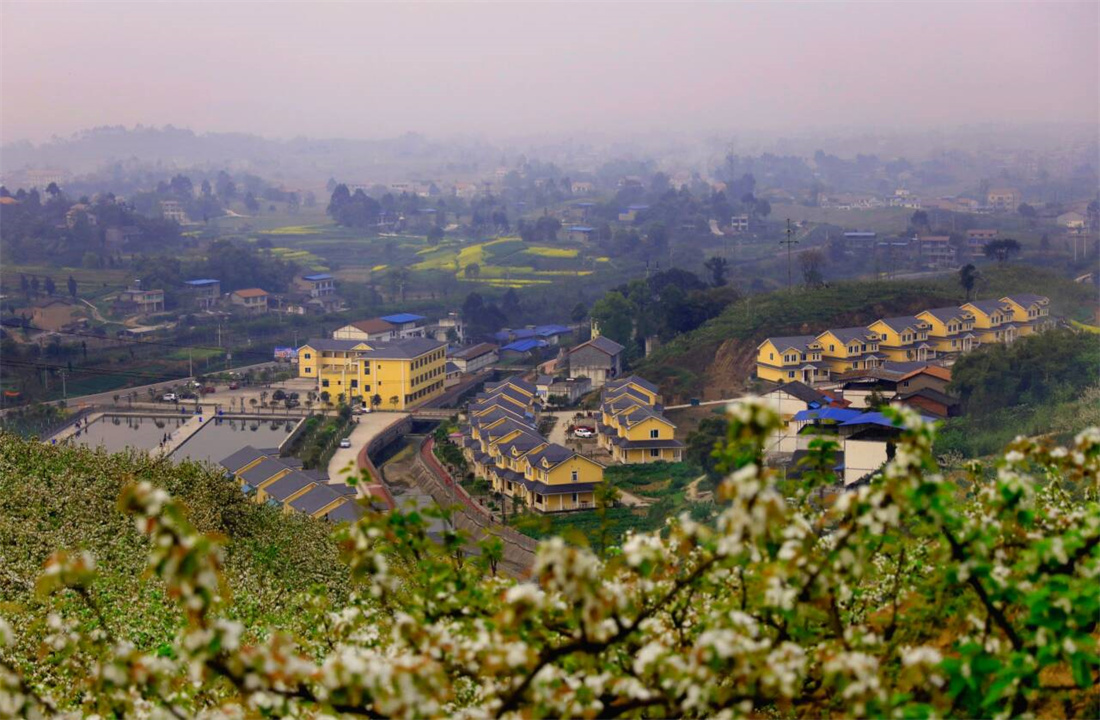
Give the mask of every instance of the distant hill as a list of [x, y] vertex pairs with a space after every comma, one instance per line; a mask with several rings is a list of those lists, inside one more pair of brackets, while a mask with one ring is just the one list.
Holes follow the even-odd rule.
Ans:
[[125, 128], [120, 126], [94, 128], [36, 145], [26, 141], [5, 144], [2, 148], [4, 176], [17, 175], [24, 169], [62, 169], [74, 174], [85, 174], [112, 164], [138, 161], [147, 166], [167, 169], [210, 168], [253, 172], [275, 180], [323, 182], [332, 176], [352, 181], [379, 176], [379, 168], [401, 167], [401, 177], [422, 167], [435, 167], [444, 162], [459, 160], [465, 149], [453, 144], [445, 146], [427, 140], [424, 136], [412, 133], [385, 140], [314, 139], [301, 137], [288, 140], [269, 139], [245, 133], [199, 133], [170, 126]]
[[218, 533], [226, 537], [226, 577], [233, 595], [235, 616], [247, 627], [281, 627], [295, 633], [308, 633], [296, 619], [299, 596], [316, 586], [326, 588], [335, 601], [347, 597], [348, 575], [325, 523], [249, 502], [232, 481], [190, 462], [178, 465], [166, 462], [151, 467], [147, 457], [127, 454], [109, 455], [82, 448], [50, 447], [0, 432], [0, 614], [14, 626], [17, 644], [6, 652], [32, 682], [43, 681], [57, 692], [67, 686], [35, 638], [42, 639], [48, 614], [63, 607], [80, 612], [81, 601], [71, 592], [40, 599], [34, 594], [35, 579], [49, 555], [58, 549], [85, 550], [94, 554], [100, 572], [92, 591], [100, 599], [108, 625], [119, 640], [127, 640], [144, 651], [167, 645], [183, 623], [176, 604], [164, 595], [161, 583], [142, 580], [148, 558], [146, 541], [116, 506], [121, 489], [129, 482], [142, 478], [161, 486], [184, 503], [189, 518], [200, 531]]
[[[868, 324], [881, 317], [914, 313], [932, 307], [965, 302], [955, 274], [940, 279], [919, 281], [866, 281], [838, 282], [826, 288], [786, 290], [749, 296], [729, 306], [721, 315], [664, 345], [634, 368], [638, 373], [660, 383], [668, 401], [685, 401], [689, 398], [719, 399], [741, 391], [753, 375], [756, 347], [768, 336], [817, 334], [829, 328]], [[1095, 288], [1081, 285], [1047, 271], [1024, 265], [983, 266], [978, 297], [1000, 297], [1012, 293], [1038, 293], [1051, 297], [1053, 314], [1082, 320], [1095, 305]]]

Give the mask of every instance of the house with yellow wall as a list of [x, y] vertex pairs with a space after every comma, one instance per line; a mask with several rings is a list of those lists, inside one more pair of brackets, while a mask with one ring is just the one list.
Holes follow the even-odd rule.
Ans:
[[637, 376], [632, 376], [605, 385], [596, 428], [598, 446], [610, 453], [613, 459], [621, 463], [645, 463], [661, 461], [676, 462], [682, 460], [683, 444], [675, 438], [676, 426], [661, 413], [660, 396], [657, 386]]
[[760, 379], [780, 383], [798, 380], [807, 383], [820, 382], [828, 379], [830, 365], [822, 360], [822, 348], [816, 337], [811, 335], [769, 338], [758, 346], [757, 374]]
[[[858, 372], [882, 367], [885, 362], [899, 363], [928, 362], [940, 355], [952, 355], [970, 351], [984, 343], [1010, 343], [1020, 336], [1038, 331], [1050, 325], [1049, 298], [1032, 294], [1016, 294], [996, 300], [975, 300], [962, 305], [933, 308], [910, 316], [883, 318], [866, 327], [829, 329], [816, 336], [769, 337], [758, 346], [756, 374], [760, 379], [781, 384], [797, 381], [809, 384], [828, 380], [834, 374]], [[825, 366], [825, 372], [814, 373], [814, 368]]]
[[536, 386], [522, 379], [511, 378], [501, 382], [489, 384], [467, 409], [467, 424], [464, 429], [463, 452], [477, 476], [487, 480], [494, 490], [540, 513], [573, 511], [594, 507], [594, 490], [603, 480], [603, 466], [565, 447], [551, 443], [537, 431], [535, 420], [539, 402]]
[[683, 444], [675, 438], [676, 426], [660, 413], [652, 409], [639, 407], [614, 417], [616, 433], [609, 437], [612, 455], [616, 461], [626, 464], [656, 462], [660, 461], [677, 462], [682, 460]]
[[[319, 393], [328, 393], [331, 401], [357, 402], [389, 410], [405, 410], [441, 395], [444, 391], [446, 371], [445, 344], [434, 339], [410, 337], [391, 341], [312, 339], [298, 350], [299, 376], [313, 380]], [[372, 404], [372, 398], [381, 401]]]
[[883, 360], [879, 353], [879, 339], [877, 334], [861, 326], [827, 330], [816, 337], [822, 358], [828, 365], [831, 373], [840, 373], [852, 370], [876, 368]]
[[974, 315], [958, 306], [948, 306], [925, 310], [915, 316], [929, 325], [928, 340], [938, 354], [956, 354], [969, 351], [978, 345], [979, 340], [974, 331]]
[[651, 406], [660, 405], [662, 401], [658, 386], [636, 375], [632, 375], [606, 383], [604, 387], [603, 398], [610, 399], [622, 394], [628, 394], [639, 399], [643, 399]]
[[235, 479], [244, 491], [256, 502], [279, 506], [287, 514], [296, 512], [332, 522], [354, 521], [363, 513], [355, 501], [355, 488], [344, 484], [328, 485], [323, 482], [325, 476], [304, 472], [290, 460], [272, 456], [251, 446], [245, 446], [219, 462], [226, 471], [226, 476]]
[[880, 339], [879, 343], [880, 353], [889, 360], [898, 362], [911, 361], [925, 361], [935, 358], [935, 348], [928, 340], [930, 325], [925, 321], [913, 316], [899, 316], [877, 320], [867, 328], [876, 333]]
[[999, 299], [1009, 311], [1012, 322], [1018, 325], [1019, 335], [1024, 336], [1033, 334], [1049, 323], [1049, 299], [1043, 296], [1032, 294], [1016, 294]]
[[980, 343], [1012, 343], [1018, 336], [1018, 326], [1011, 321], [1012, 315], [1008, 305], [1003, 300], [976, 300], [964, 304], [960, 308], [971, 313], [974, 318], [974, 332], [977, 336]]

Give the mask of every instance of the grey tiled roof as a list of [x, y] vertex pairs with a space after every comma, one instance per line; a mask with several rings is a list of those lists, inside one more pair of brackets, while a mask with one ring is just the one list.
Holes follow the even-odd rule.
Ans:
[[264, 456], [263, 452], [250, 445], [247, 445], [218, 462], [231, 473], [235, 473], [241, 468], [247, 465], [255, 460]]
[[286, 464], [276, 459], [268, 457], [263, 460], [254, 467], [241, 474], [240, 476], [242, 480], [255, 487], [288, 468]]
[[311, 515], [332, 503], [346, 496], [325, 485], [316, 485], [303, 495], [290, 503], [291, 508], [304, 514]]
[[358, 356], [369, 359], [409, 359], [417, 357], [433, 350], [443, 348], [445, 343], [429, 338], [412, 337], [403, 339], [386, 341], [344, 340], [322, 338], [309, 340], [303, 347], [307, 346], [319, 351], [351, 351], [358, 345], [366, 343], [373, 349], [356, 351]]
[[598, 336], [574, 348], [569, 352], [572, 354], [585, 347], [593, 347], [609, 355], [614, 356], [619, 354], [625, 349], [620, 344], [604, 336]]
[[281, 502], [295, 493], [310, 485], [317, 485], [312, 479], [297, 471], [292, 471], [269, 486], [263, 491], [271, 498]]

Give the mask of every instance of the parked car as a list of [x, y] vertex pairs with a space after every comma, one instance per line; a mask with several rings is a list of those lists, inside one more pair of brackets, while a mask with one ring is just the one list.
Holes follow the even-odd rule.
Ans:
[[177, 402], [179, 398], [176, 393], [165, 393], [162, 397], [162, 402]]
[[339, 444], [339, 448], [351, 448], [352, 446], [350, 438], [342, 438]]
[[210, 394], [216, 392], [216, 387], [214, 386], [207, 386], [202, 389], [203, 394]]
[[231, 390], [235, 390], [239, 389], [240, 386], [238, 382], [234, 381], [229, 384], [228, 389]]
[[179, 393], [178, 398], [181, 400], [192, 400], [198, 397], [195, 393], [186, 391]]
[[594, 437], [595, 433], [593, 429], [585, 427], [578, 427], [574, 429], [574, 433], [575, 437], [582, 438], [590, 438]]

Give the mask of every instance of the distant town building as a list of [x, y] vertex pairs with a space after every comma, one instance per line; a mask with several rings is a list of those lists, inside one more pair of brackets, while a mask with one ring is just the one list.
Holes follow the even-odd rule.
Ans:
[[987, 243], [997, 239], [998, 233], [997, 229], [969, 229], [966, 234], [968, 251], [971, 257], [980, 257], [984, 255], [984, 248]]
[[595, 229], [589, 226], [579, 225], [575, 225], [568, 228], [568, 239], [575, 242], [588, 242], [592, 237], [595, 231]]
[[335, 294], [335, 279], [331, 274], [325, 273], [316, 273], [318, 274], [305, 275], [295, 280], [295, 285], [302, 291], [306, 293], [312, 298], [321, 298]]
[[185, 281], [184, 284], [194, 304], [197, 308], [207, 310], [218, 304], [221, 298], [220, 281], [216, 279], [204, 278]]
[[499, 358], [497, 345], [490, 343], [481, 343], [473, 346], [452, 352], [448, 359], [458, 367], [461, 372], [474, 373], [497, 362]]
[[749, 216], [746, 214], [732, 216], [730, 220], [730, 230], [736, 233], [745, 232], [749, 230]]
[[161, 214], [164, 219], [174, 221], [182, 225], [187, 223], [188, 219], [185, 211], [179, 201], [171, 200], [160, 201]]
[[165, 298], [163, 289], [142, 289], [138, 287], [132, 287], [120, 292], [115, 304], [118, 311], [125, 312], [131, 309], [139, 315], [148, 315], [165, 311]]
[[268, 307], [269, 294], [264, 290], [257, 288], [249, 288], [233, 291], [230, 295], [230, 301], [232, 305], [242, 307], [247, 314], [257, 315], [267, 313]]
[[97, 216], [91, 212], [91, 208], [87, 205], [82, 203], [77, 203], [70, 207], [66, 214], [66, 226], [70, 228], [75, 227], [78, 221], [83, 218], [91, 225], [97, 225]]
[[420, 315], [409, 313], [400, 313], [381, 317], [380, 319], [390, 324], [394, 327], [394, 339], [417, 338], [425, 337], [426, 333], [425, 329], [427, 322], [427, 318]]
[[352, 322], [333, 331], [333, 339], [362, 340], [390, 340], [396, 337], [394, 325], [380, 318], [374, 318]]
[[1018, 207], [1021, 201], [1021, 195], [1016, 189], [1010, 188], [991, 188], [987, 194], [987, 204], [994, 209], [1001, 211], [1014, 212]]
[[593, 389], [598, 389], [621, 374], [622, 364], [623, 346], [604, 336], [598, 336], [571, 349], [568, 353], [569, 377], [574, 378], [586, 377], [591, 381]]

